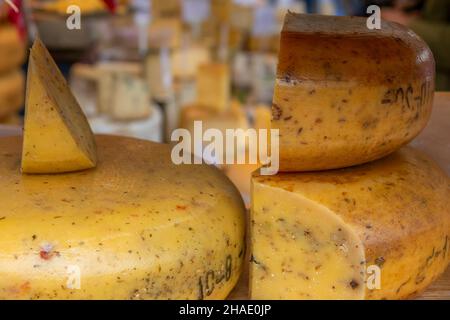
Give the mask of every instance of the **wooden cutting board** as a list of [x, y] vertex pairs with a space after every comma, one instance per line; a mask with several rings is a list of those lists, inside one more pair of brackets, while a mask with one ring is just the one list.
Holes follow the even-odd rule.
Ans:
[[[411, 144], [425, 152], [444, 168], [450, 177], [450, 92], [448, 93], [436, 93], [433, 113], [428, 126]], [[433, 284], [423, 293], [416, 299], [431, 299], [450, 300], [450, 268], [448, 268], [446, 273]], [[238, 284], [228, 298], [232, 300], [243, 300], [248, 299], [248, 269], [247, 267]], [[16, 127], [10, 127], [0, 126], [0, 136], [5, 135], [16, 135], [21, 133], [21, 129]]]

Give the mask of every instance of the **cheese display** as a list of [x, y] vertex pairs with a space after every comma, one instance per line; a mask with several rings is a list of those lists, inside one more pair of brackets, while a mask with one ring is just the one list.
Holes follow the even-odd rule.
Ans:
[[93, 135], [86, 118], [82, 112], [78, 103], [72, 94], [64, 78], [43, 43], [38, 39], [34, 44], [30, 53], [26, 95], [26, 108], [24, 130], [22, 169], [23, 173], [55, 173], [82, 170], [95, 167], [96, 163], [96, 149]]
[[199, 66], [197, 76], [197, 100], [198, 104], [206, 108], [210, 108], [219, 112], [225, 111], [229, 107], [230, 101], [230, 72], [228, 67], [226, 64], [216, 63], [211, 63]]
[[20, 37], [18, 30], [14, 26], [5, 24], [0, 24], [0, 73], [4, 73], [20, 66], [20, 64], [24, 61], [25, 55], [25, 43]]
[[261, 176], [255, 174], [252, 181], [251, 245], [252, 251], [250, 270], [251, 298], [256, 299], [395, 299], [408, 298], [419, 293], [445, 270], [450, 260], [450, 181], [447, 175], [428, 158], [411, 147], [406, 147], [383, 159], [367, 164], [350, 168], [312, 173], [281, 173], [275, 176]]
[[150, 100], [150, 96], [147, 84], [143, 79], [125, 74], [117, 75], [115, 82], [115, 89], [112, 94], [113, 98], [110, 112], [113, 119], [118, 120], [123, 120], [144, 119], [149, 117], [151, 112]]
[[20, 69], [3, 74], [0, 75], [0, 119], [2, 119], [9, 116], [20, 109], [23, 104], [24, 100], [25, 86], [25, 78], [23, 73]]
[[234, 286], [240, 276], [244, 257], [245, 210], [237, 190], [217, 168], [204, 165], [174, 165], [170, 159], [171, 146], [129, 138], [101, 135], [97, 138], [98, 164], [95, 170], [55, 175], [20, 175], [21, 139], [17, 137], [0, 138], [0, 227], [2, 231], [0, 237], [0, 299], [224, 299]]
[[432, 52], [418, 36], [401, 25], [383, 22], [380, 30], [368, 30], [365, 18], [318, 16], [287, 13], [282, 31], [277, 74], [272, 110], [273, 114], [272, 127], [280, 130], [280, 170], [285, 171], [300, 171], [330, 169], [360, 164], [386, 156], [414, 138], [425, 127], [431, 112], [434, 88], [435, 64]]

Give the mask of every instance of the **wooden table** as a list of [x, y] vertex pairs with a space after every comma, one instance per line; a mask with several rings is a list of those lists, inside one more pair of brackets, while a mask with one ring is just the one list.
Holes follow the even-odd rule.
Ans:
[[[427, 127], [411, 144], [426, 153], [436, 161], [444, 169], [450, 177], [450, 92], [448, 93], [436, 93], [433, 114]], [[450, 300], [450, 267], [445, 274], [427, 289], [418, 299], [433, 299]], [[248, 299], [248, 265], [238, 284], [230, 295], [229, 299]], [[0, 136], [5, 135], [16, 135], [21, 133], [21, 129], [16, 127], [10, 127], [0, 126]]]

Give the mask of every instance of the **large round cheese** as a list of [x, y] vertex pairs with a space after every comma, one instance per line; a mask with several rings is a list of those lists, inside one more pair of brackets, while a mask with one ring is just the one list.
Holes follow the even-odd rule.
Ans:
[[427, 157], [412, 148], [405, 148], [390, 156], [368, 164], [350, 168], [312, 173], [282, 173], [275, 176], [257, 176], [253, 177], [252, 202], [252, 230], [251, 297], [257, 299], [401, 299], [416, 295], [446, 270], [450, 260], [450, 181], [447, 175]]
[[411, 140], [425, 127], [431, 112], [435, 82], [435, 64], [432, 52], [425, 43], [413, 32], [398, 24], [383, 22], [380, 30], [369, 30], [366, 25], [368, 19], [362, 18], [298, 15], [288, 12], [281, 36], [281, 44], [273, 104], [273, 115], [272, 128], [280, 130], [280, 170], [285, 171], [303, 171], [339, 168], [364, 163], [386, 156]]
[[52, 175], [24, 175], [20, 174], [21, 141], [19, 137], [0, 138], [0, 280], [0, 298], [17, 299], [221, 299], [226, 297], [237, 281], [241, 272], [244, 254], [244, 229], [245, 209], [237, 190], [221, 172], [213, 167], [204, 165], [175, 165], [171, 163], [169, 146], [135, 139], [109, 136], [97, 136], [98, 162], [97, 168], [75, 173]]

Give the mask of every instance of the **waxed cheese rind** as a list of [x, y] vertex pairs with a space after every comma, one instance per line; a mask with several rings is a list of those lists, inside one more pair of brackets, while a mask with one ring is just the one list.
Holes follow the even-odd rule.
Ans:
[[[435, 63], [433, 55], [426, 43], [411, 31], [399, 25], [383, 22], [382, 30], [367, 30], [365, 18], [313, 16], [288, 13], [283, 27], [272, 109], [272, 128], [280, 130], [280, 171], [308, 171], [341, 168], [360, 164], [379, 159], [397, 150], [418, 135], [426, 125], [431, 114], [435, 84]], [[338, 24], [341, 28], [329, 28]]]
[[[204, 165], [175, 165], [171, 163], [169, 146], [135, 139], [109, 136], [97, 136], [99, 163], [95, 170], [53, 175], [21, 175], [18, 167], [20, 156], [20, 137], [0, 138], [0, 174], [2, 178], [0, 182], [0, 245], [3, 249], [0, 258], [0, 298], [7, 299], [224, 299], [234, 286], [240, 275], [244, 258], [245, 208], [237, 190], [218, 169]], [[81, 288], [70, 290], [66, 286], [68, 279], [67, 267], [78, 266], [81, 272]]]

